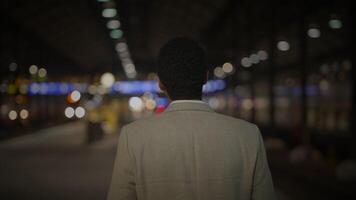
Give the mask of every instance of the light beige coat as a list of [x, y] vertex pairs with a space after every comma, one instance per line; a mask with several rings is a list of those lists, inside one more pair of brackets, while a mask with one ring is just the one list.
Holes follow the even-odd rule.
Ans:
[[171, 103], [165, 112], [132, 123], [124, 127], [121, 132], [111, 183], [108, 195], [108, 200], [129, 200], [133, 199], [154, 200], [246, 200], [252, 199], [261, 200], [275, 200], [275, 195], [272, 180], [267, 162], [262, 138], [258, 129], [255, 125], [238, 119], [216, 113], [206, 104], [202, 102], [183, 102], [179, 103]]

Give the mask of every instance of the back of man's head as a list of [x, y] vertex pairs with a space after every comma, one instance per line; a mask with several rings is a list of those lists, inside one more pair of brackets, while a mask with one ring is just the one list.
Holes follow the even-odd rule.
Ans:
[[204, 51], [197, 42], [187, 38], [176, 38], [167, 42], [160, 50], [158, 60], [157, 73], [161, 82], [164, 86], [169, 96], [172, 100], [191, 99], [200, 99], [202, 94], [202, 87], [206, 81], [207, 77], [207, 65]]

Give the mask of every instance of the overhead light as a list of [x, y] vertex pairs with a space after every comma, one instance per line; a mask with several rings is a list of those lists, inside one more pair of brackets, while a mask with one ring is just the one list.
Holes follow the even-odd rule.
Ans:
[[29, 115], [29, 111], [25, 109], [22, 109], [20, 112], [20, 118], [23, 119], [27, 119]]
[[127, 51], [127, 44], [124, 42], [119, 42], [116, 46], [116, 51], [121, 53]]
[[65, 112], [64, 113], [67, 118], [72, 118], [74, 115], [74, 109], [71, 107], [67, 107], [66, 109], [65, 107]]
[[258, 51], [257, 53], [259, 60], [267, 60], [268, 58], [268, 53], [266, 51], [262, 50]]
[[16, 63], [12, 62], [11, 64], [10, 62], [9, 69], [11, 71], [16, 71], [16, 70], [18, 66]]
[[127, 51], [122, 51], [124, 52], [119, 52], [119, 56], [121, 60], [122, 59], [130, 58], [130, 53]]
[[40, 68], [38, 71], [38, 75], [40, 78], [44, 78], [47, 74], [47, 70], [43, 68]]
[[337, 19], [331, 19], [330, 21], [329, 19], [329, 24], [330, 28], [334, 29], [338, 29], [342, 28], [342, 24], [343, 25], [341, 20]]
[[315, 28], [310, 28], [307, 33], [310, 38], [319, 38], [321, 34], [319, 29]]
[[75, 111], [75, 116], [78, 118], [83, 118], [85, 115], [85, 109], [82, 107], [80, 106], [76, 108]]
[[141, 98], [137, 97], [131, 97], [129, 100], [129, 107], [132, 111], [136, 111], [137, 112], [142, 110], [144, 106], [143, 101], [142, 102]]
[[279, 41], [277, 44], [277, 48], [281, 51], [288, 51], [290, 48], [290, 44], [286, 41]]
[[133, 63], [133, 62], [130, 57], [121, 58], [120, 56], [121, 62], [122, 60], [122, 65], [125, 66], [125, 65]]
[[123, 34], [122, 30], [118, 29], [114, 29], [116, 30], [112, 30], [110, 33], [110, 37], [114, 39], [118, 39], [122, 37], [123, 35]]
[[38, 71], [38, 67], [35, 65], [31, 65], [29, 68], [29, 73], [33, 75], [35, 75]]
[[244, 67], [251, 67], [252, 66], [252, 62], [251, 62], [250, 58], [246, 57], [243, 57], [241, 60], [241, 65]]
[[121, 23], [120, 22], [119, 20], [111, 20], [107, 22], [107, 28], [110, 29], [115, 29], [120, 28]]
[[16, 111], [15, 110], [11, 110], [8, 114], [9, 119], [12, 120], [16, 120], [18, 115]]
[[256, 54], [251, 54], [249, 58], [251, 62], [251, 63], [255, 64], [259, 63], [259, 56]]
[[222, 67], [216, 67], [214, 70], [214, 75], [218, 78], [224, 78], [225, 77], [225, 73]]
[[131, 63], [130, 63], [126, 65], [124, 65], [125, 72], [126, 71], [128, 73], [133, 73], [135, 70], [135, 65]]
[[155, 100], [151, 99], [147, 99], [149, 100], [146, 100], [145, 105], [148, 110], [154, 110], [154, 108], [155, 108], [157, 104], [156, 104]]
[[126, 72], [126, 76], [131, 79], [134, 79], [137, 75], [137, 71], [135, 70], [131, 72]]
[[102, 12], [102, 16], [106, 18], [111, 18], [116, 16], [117, 14], [117, 10], [114, 8], [105, 8]]
[[107, 72], [102, 75], [100, 80], [102, 85], [107, 88], [109, 88], [114, 84], [115, 80], [115, 78], [113, 74], [109, 72]]
[[232, 73], [234, 69], [232, 64], [228, 62], [224, 63], [224, 65], [223, 63], [222, 68], [224, 72], [230, 74], [228, 73]]
[[73, 103], [74, 103], [79, 101], [81, 97], [81, 93], [77, 90], [73, 90], [75, 91], [71, 92], [70, 97]]

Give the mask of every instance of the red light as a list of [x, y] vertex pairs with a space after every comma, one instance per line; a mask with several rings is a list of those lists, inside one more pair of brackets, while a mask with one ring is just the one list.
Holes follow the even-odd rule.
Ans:
[[158, 113], [164, 112], [165, 108], [163, 105], [160, 105], [157, 107], [155, 112]]

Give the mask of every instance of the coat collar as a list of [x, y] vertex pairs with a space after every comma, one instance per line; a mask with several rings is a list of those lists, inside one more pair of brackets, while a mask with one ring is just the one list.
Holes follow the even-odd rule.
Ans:
[[194, 110], [199, 111], [214, 112], [213, 109], [211, 109], [207, 103], [199, 100], [179, 100], [171, 102], [165, 111], [166, 112], [177, 111]]

